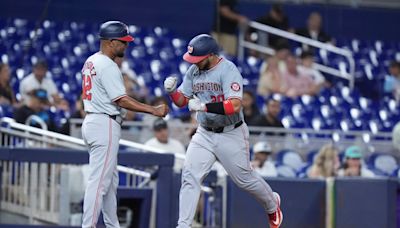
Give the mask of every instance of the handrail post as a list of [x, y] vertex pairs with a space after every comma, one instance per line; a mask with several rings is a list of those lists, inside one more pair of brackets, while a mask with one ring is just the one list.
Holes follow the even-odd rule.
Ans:
[[241, 63], [244, 59], [244, 44], [243, 46], [245, 35], [245, 28], [241, 26], [240, 26], [239, 30], [238, 39], [238, 59]]

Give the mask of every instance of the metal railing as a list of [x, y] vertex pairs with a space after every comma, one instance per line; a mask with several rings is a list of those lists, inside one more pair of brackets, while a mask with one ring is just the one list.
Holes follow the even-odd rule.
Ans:
[[[351, 89], [354, 87], [354, 83], [355, 63], [352, 52], [346, 49], [336, 47], [331, 44], [324, 43], [305, 37], [292, 33], [269, 26], [255, 21], [251, 21], [248, 23], [248, 27], [256, 29], [256, 30], [282, 37], [314, 47], [334, 53], [345, 57], [349, 63], [349, 67], [348, 72], [344, 70], [340, 70], [320, 64], [314, 62], [314, 68], [322, 72], [349, 80], [349, 86]], [[244, 60], [244, 48], [248, 48], [254, 50], [270, 55], [275, 55], [275, 50], [271, 48], [267, 47], [245, 40], [247, 28], [241, 28], [239, 35], [239, 45], [238, 56], [239, 60]]]
[[[28, 217], [31, 224], [37, 221], [42, 221], [57, 224], [64, 224], [69, 221], [68, 214], [59, 214], [60, 210], [64, 207], [69, 208], [69, 202], [64, 199], [69, 198], [70, 192], [66, 192], [61, 201], [60, 189], [68, 189], [71, 184], [79, 178], [82, 174], [73, 176], [67, 175], [75, 166], [68, 165], [6, 161], [2, 161], [2, 182], [1, 209], [10, 212], [23, 215]], [[11, 118], [2, 118], [0, 122], [1, 124], [0, 136], [2, 140], [2, 146], [20, 148], [64, 148], [86, 150], [84, 140], [17, 123]], [[118, 171], [126, 173], [126, 179], [135, 181], [126, 181], [126, 187], [135, 188], [145, 187], [150, 181], [151, 173], [144, 171], [118, 165]], [[84, 183], [82, 182], [81, 188], [83, 197], [83, 187]], [[132, 147], [129, 142], [124, 145]], [[61, 205], [63, 201], [66, 205]]]
[[[309, 128], [279, 128], [265, 127], [249, 126], [250, 136], [250, 145], [262, 140], [266, 140], [271, 144], [273, 151], [277, 152], [283, 149], [291, 149], [298, 152], [302, 155], [306, 155], [310, 150], [317, 150], [327, 143], [332, 143], [336, 144], [339, 150], [344, 150], [349, 146], [356, 144], [361, 146], [371, 153], [377, 151], [391, 153], [394, 149], [392, 143], [392, 133], [388, 132], [354, 131], [345, 131], [338, 129], [327, 130], [323, 129], [317, 130]], [[178, 124], [169, 124], [168, 126], [171, 136], [172, 137], [184, 134], [188, 128], [189, 129], [197, 128], [192, 124], [188, 123], [182, 123]], [[142, 130], [140, 131], [151, 131], [151, 127], [140, 121], [127, 121], [122, 124], [126, 129], [122, 131], [130, 132], [129, 128], [137, 128]], [[81, 119], [70, 119], [71, 128], [71, 135], [80, 131], [81, 125], [83, 120]], [[80, 135], [73, 135], [76, 137], [80, 137]], [[187, 140], [186, 146], [189, 142]], [[139, 135], [141, 134], [139, 130]]]
[[[31, 224], [39, 221], [56, 224], [61, 224], [68, 225], [70, 222], [69, 213], [64, 208], [69, 208], [73, 197], [71, 192], [67, 191], [60, 193], [60, 189], [67, 189], [77, 181], [82, 173], [82, 167], [80, 166], [53, 164], [1, 161], [2, 169], [2, 176], [1, 209], [9, 212], [27, 216]], [[2, 146], [18, 148], [64, 148], [86, 150], [87, 148], [83, 140], [78, 138], [65, 135], [21, 124], [10, 118], [0, 118], [0, 137]], [[151, 186], [152, 177], [152, 173], [144, 170], [118, 165], [117, 167], [118, 171], [126, 174], [126, 187], [135, 188], [139, 188]], [[164, 154], [169, 152], [127, 140], [120, 140], [120, 145], [139, 151]], [[211, 196], [214, 194], [212, 188], [205, 186], [200, 187], [204, 193]], [[181, 154], [174, 154], [177, 160], [184, 160], [185, 156]], [[78, 193], [83, 196], [83, 187], [80, 185], [82, 192]], [[153, 192], [154, 202], [157, 195]], [[206, 224], [209, 221], [201, 221]], [[80, 184], [84, 184], [82, 179]], [[206, 214], [211, 212], [202, 212]]]

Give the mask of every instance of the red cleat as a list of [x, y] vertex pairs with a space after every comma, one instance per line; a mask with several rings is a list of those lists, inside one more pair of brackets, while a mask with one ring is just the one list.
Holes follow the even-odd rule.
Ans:
[[280, 204], [281, 202], [279, 194], [275, 192], [273, 192], [273, 194], [275, 197], [278, 205], [277, 209], [274, 213], [270, 214], [268, 214], [269, 220], [269, 224], [270, 228], [279, 228], [283, 220], [283, 216], [282, 212], [280, 208]]

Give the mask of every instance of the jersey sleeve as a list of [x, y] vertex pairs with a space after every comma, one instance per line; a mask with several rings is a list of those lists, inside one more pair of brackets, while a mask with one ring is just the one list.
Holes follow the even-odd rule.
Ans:
[[183, 79], [183, 81], [179, 87], [178, 86], [178, 91], [180, 91], [186, 97], [192, 97], [193, 93], [193, 86], [192, 88], [193, 82], [193, 70], [191, 69], [189, 69], [186, 73]]
[[236, 67], [233, 66], [228, 68], [227, 72], [222, 74], [221, 77], [222, 85], [225, 99], [234, 98], [240, 99], [241, 101], [243, 94], [243, 79], [240, 73]]
[[126, 95], [126, 91], [123, 82], [122, 74], [121, 73], [117, 67], [112, 66], [110, 67], [104, 68], [102, 72], [101, 73], [101, 77], [100, 79], [103, 86], [106, 92], [109, 97], [113, 102]]

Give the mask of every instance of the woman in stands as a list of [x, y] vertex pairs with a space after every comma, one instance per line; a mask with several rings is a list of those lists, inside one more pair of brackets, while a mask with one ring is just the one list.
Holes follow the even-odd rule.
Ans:
[[337, 175], [337, 172], [340, 166], [340, 164], [337, 150], [333, 145], [329, 144], [328, 144], [326, 145], [325, 145], [321, 148], [316, 156], [308, 174], [309, 178], [322, 178], [333, 177]]
[[10, 84], [10, 68], [8, 64], [4, 63], [0, 63], [0, 105], [16, 105], [17, 103], [13, 90]]
[[346, 149], [345, 154], [343, 168], [340, 169], [338, 173], [339, 176], [356, 177], [370, 177], [370, 178], [375, 176], [373, 172], [363, 167], [362, 162], [362, 155], [361, 148], [357, 146], [351, 146]]

